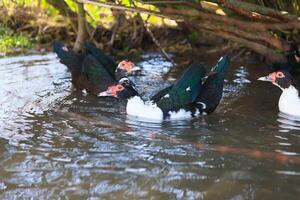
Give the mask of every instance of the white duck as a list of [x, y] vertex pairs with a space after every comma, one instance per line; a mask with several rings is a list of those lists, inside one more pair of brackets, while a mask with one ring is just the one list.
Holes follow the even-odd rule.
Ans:
[[296, 86], [292, 76], [289, 72], [283, 70], [279, 70], [270, 74], [269, 75], [264, 77], [261, 77], [257, 80], [264, 81], [268, 81], [277, 86], [282, 90], [282, 93], [280, 97], [278, 105], [280, 112], [290, 115], [300, 117], [300, 101], [299, 92]]

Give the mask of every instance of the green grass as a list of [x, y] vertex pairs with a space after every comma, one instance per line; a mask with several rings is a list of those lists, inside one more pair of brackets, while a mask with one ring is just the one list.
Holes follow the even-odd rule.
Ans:
[[0, 54], [14, 53], [12, 52], [17, 51], [18, 51], [33, 47], [33, 44], [27, 36], [22, 34], [16, 34], [10, 29], [4, 25], [2, 24], [0, 24]]

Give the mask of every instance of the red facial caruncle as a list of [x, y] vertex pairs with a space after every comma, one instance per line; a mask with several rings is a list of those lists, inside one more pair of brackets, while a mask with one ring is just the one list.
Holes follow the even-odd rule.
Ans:
[[134, 65], [134, 63], [130, 61], [122, 61], [120, 62], [118, 67], [121, 69], [125, 70], [129, 72], [131, 71]]
[[111, 96], [117, 97], [117, 92], [121, 91], [125, 88], [121, 85], [119, 84], [117, 85], [109, 86], [107, 90], [107, 92], [111, 94]]

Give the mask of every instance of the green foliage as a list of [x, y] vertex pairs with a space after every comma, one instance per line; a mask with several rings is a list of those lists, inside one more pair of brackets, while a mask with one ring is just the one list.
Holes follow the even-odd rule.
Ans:
[[89, 4], [85, 4], [85, 6], [84, 6], [87, 13], [87, 18], [88, 22], [94, 26], [101, 25], [107, 28], [110, 28], [115, 21], [115, 17], [112, 14], [112, 13], [111, 9], [100, 7], [93, 5]]
[[77, 11], [77, 7], [76, 3], [72, 0], [65, 0], [65, 1], [68, 5], [71, 10], [75, 12]]
[[5, 54], [14, 51], [14, 49], [32, 48], [33, 44], [29, 39], [27, 36], [20, 34], [14, 34], [12, 30], [8, 28], [4, 25], [0, 24], [0, 53]]

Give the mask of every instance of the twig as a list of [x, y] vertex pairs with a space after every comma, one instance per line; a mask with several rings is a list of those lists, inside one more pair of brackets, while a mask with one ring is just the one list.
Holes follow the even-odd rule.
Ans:
[[208, 32], [217, 36], [219, 36], [225, 39], [234, 41], [241, 44], [254, 51], [264, 56], [268, 59], [272, 61], [282, 63], [286, 62], [286, 59], [284, 55], [278, 55], [274, 50], [269, 48], [266, 46], [256, 42], [248, 40], [249, 39], [242, 38], [221, 30], [211, 29], [210, 27], [204, 26], [202, 25], [204, 24], [197, 24], [189, 23], [189, 25], [197, 30], [201, 30], [207, 32]]
[[225, 7], [242, 16], [244, 16], [250, 19], [258, 21], [273, 22], [280, 22], [280, 20], [279, 19], [268, 16], [262, 15], [261, 14], [252, 12], [244, 9], [232, 4], [228, 3], [224, 3], [224, 7]]
[[97, 2], [90, 0], [75, 0], [80, 3], [92, 4], [98, 6], [114, 9], [128, 11], [140, 13], [143, 13], [156, 16], [163, 18], [167, 18], [178, 21], [183, 21], [183, 19], [181, 16], [171, 15], [166, 15], [156, 11], [154, 11], [147, 9], [136, 7], [132, 7], [115, 4], [113, 3]]
[[287, 42], [283, 41], [279, 38], [274, 37], [273, 35], [268, 32], [264, 32], [246, 31], [242, 30], [230, 25], [224, 26], [224, 25], [212, 22], [202, 22], [201, 26], [210, 28], [211, 29], [215, 29], [216, 31], [220, 30], [221, 31], [227, 32], [231, 34], [235, 35], [239, 37], [254, 41], [260, 41], [266, 43], [271, 46], [275, 48], [280, 49], [285, 51], [289, 51], [290, 50], [290, 46]]
[[[88, 23], [85, 23], [86, 29], [88, 33], [90, 41], [91, 40], [93, 40], [94, 34], [96, 30], [96, 28], [95, 28]], [[90, 13], [86, 10], [85, 11], [86, 15], [89, 16], [93, 21], [94, 19]]]
[[223, 4], [223, 6], [228, 7], [226, 8], [237, 10], [235, 9], [242, 10], [254, 13], [258, 13], [262, 15], [276, 19], [288, 21], [296, 21], [298, 17], [294, 15], [284, 15], [280, 12], [271, 8], [266, 7], [257, 5], [252, 3], [236, 0], [218, 0], [219, 3]]
[[292, 29], [296, 29], [294, 28], [300, 29], [300, 23], [297, 22], [299, 21], [292, 21], [281, 23], [271, 23], [251, 22], [245, 21], [220, 15], [209, 13], [204, 12], [198, 9], [197, 11], [187, 10], [189, 11], [181, 10], [177, 10], [170, 7], [162, 9], [165, 13], [169, 14], [178, 15], [189, 17], [196, 17], [200, 18], [204, 20], [213, 20], [221, 22], [238, 27], [238, 28], [246, 30], [264, 32], [270, 30], [276, 30], [285, 29], [283, 30]]
[[172, 62], [173, 65], [175, 65], [175, 63], [173, 61], [166, 52], [159, 42], [155, 37], [153, 33], [149, 28], [147, 25], [147, 23], [143, 20], [142, 19], [143, 23], [143, 24], [146, 30], [152, 39], [153, 41], [159, 48], [162, 53], [168, 61]]
[[[140, 14], [139, 12], [138, 15], [143, 23], [144, 27], [150, 36], [152, 40], [159, 48], [161, 52], [168, 61], [172, 62], [173, 65], [175, 65], [175, 63], [173, 61], [166, 52], [159, 42], [155, 37], [153, 33], [149, 28], [147, 25], [147, 22], [150, 16], [151, 15], [149, 15], [147, 20], [145, 21], [143, 20], [141, 15]], [[131, 4], [135, 7], [134, 1], [130, 0]]]
[[164, 18], [172, 19], [178, 21], [184, 21], [184, 16], [191, 17], [199, 17], [205, 19], [211, 19], [219, 21], [228, 24], [234, 25], [240, 28], [248, 30], [259, 31], [263, 32], [268, 30], [287, 29], [292, 29], [296, 28], [300, 29], [300, 25], [297, 21], [293, 21], [282, 23], [267, 23], [263, 24], [258, 22], [248, 22], [227, 17], [214, 14], [208, 13], [203, 12], [200, 5], [194, 3], [188, 2], [183, 2], [181, 1], [177, 4], [184, 4], [190, 7], [197, 9], [197, 13], [190, 10], [188, 12], [184, 10], [177, 10], [169, 7], [162, 10], [166, 13], [162, 14], [160, 12], [148, 10], [143, 8], [123, 6], [121, 5], [109, 3], [97, 2], [89, 0], [76, 0], [79, 2], [83, 2], [100, 6], [116, 9], [129, 11], [148, 14]]
[[121, 22], [120, 24], [121, 18], [121, 14], [119, 11], [117, 15], [117, 20], [114, 27], [113, 26], [113, 31], [111, 37], [111, 39], [109, 43], [111, 47], [113, 46], [116, 36], [117, 33], [119, 29]]
[[150, 1], [136, 0], [144, 4], [181, 4], [186, 2], [184, 1], [173, 1], [175, 0], [171, 1], [166, 0], [160, 1]]

